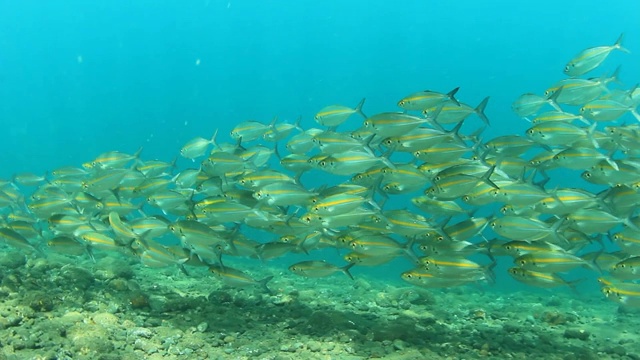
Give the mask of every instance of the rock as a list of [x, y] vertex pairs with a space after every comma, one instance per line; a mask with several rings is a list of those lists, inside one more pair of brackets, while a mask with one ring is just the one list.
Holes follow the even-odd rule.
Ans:
[[134, 349], [140, 350], [146, 353], [147, 354], [152, 354], [157, 352], [160, 346], [151, 341], [144, 339], [139, 338], [135, 340], [134, 345]]
[[619, 356], [623, 356], [626, 355], [626, 349], [622, 346], [620, 344], [609, 349], [608, 350], [609, 353], [615, 354]]
[[153, 337], [153, 331], [149, 329], [141, 327], [136, 327], [129, 329], [126, 336], [131, 337], [140, 338], [140, 337], [149, 339], [149, 338]]
[[67, 337], [70, 341], [74, 350], [89, 355], [93, 354], [96, 358], [100, 354], [106, 354], [112, 352], [114, 348], [114, 346], [110, 339], [106, 330], [100, 326], [83, 324], [77, 324], [70, 328], [67, 333]]
[[67, 266], [62, 269], [59, 276], [61, 276], [57, 282], [60, 287], [68, 289], [77, 289], [84, 290], [90, 287], [94, 283], [95, 279], [93, 273], [84, 268], [72, 266]]
[[405, 344], [402, 340], [398, 339], [397, 339], [393, 341], [393, 346], [395, 350], [404, 350], [405, 348]]
[[309, 341], [307, 344], [308, 349], [313, 352], [319, 352], [321, 349], [321, 343], [317, 341]]
[[119, 321], [118, 317], [110, 313], [99, 313], [94, 315], [92, 319], [95, 323], [104, 327], [112, 327], [118, 324], [120, 322]]
[[3, 252], [0, 258], [0, 268], [16, 269], [25, 265], [26, 263], [26, 256], [22, 255], [17, 252]]
[[590, 334], [587, 330], [581, 329], [566, 329], [563, 335], [565, 337], [563, 338], [572, 339], [578, 339], [584, 341], [588, 340], [590, 336]]
[[208, 327], [208, 323], [206, 322], [200, 322], [196, 327], [197, 331], [202, 333], [206, 331]]
[[32, 291], [25, 296], [25, 300], [28, 305], [34, 310], [40, 312], [47, 312], [52, 310], [54, 306], [54, 303], [51, 295], [41, 291]]
[[81, 322], [84, 318], [84, 316], [80, 313], [75, 311], [71, 311], [66, 313], [61, 317], [59, 318], [60, 322], [65, 325], [70, 326], [76, 323]]

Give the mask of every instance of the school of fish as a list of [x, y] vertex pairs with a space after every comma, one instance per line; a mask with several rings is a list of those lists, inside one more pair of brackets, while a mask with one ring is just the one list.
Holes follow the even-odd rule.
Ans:
[[[289, 271], [304, 277], [326, 277], [340, 272], [353, 279], [351, 268], [379, 266], [402, 256], [414, 267], [396, 275], [417, 287], [436, 288], [495, 281], [494, 268], [501, 257], [513, 262], [507, 273], [517, 280], [534, 287], [573, 287], [577, 281], [599, 281], [604, 297], [626, 306], [640, 307], [640, 219], [637, 213], [640, 195], [640, 88], [620, 89], [619, 72], [590, 78], [582, 76], [597, 68], [614, 51], [626, 52], [622, 36], [612, 45], [585, 49], [568, 62], [563, 72], [568, 76], [552, 85], [541, 95], [526, 93], [513, 102], [513, 112], [532, 123], [526, 134], [500, 136], [484, 142], [481, 132], [491, 123], [485, 114], [489, 96], [474, 107], [457, 100], [458, 87], [448, 92], [418, 91], [399, 100], [397, 110], [368, 116], [363, 111], [364, 99], [354, 107], [335, 105], [324, 107], [314, 117], [318, 127], [304, 129], [297, 123], [245, 121], [232, 128], [229, 142], [220, 142], [217, 133], [211, 138], [195, 138], [183, 146], [179, 155], [193, 161], [193, 168], [178, 170], [173, 162], [141, 159], [141, 153], [107, 152], [80, 166], [55, 169], [44, 176], [22, 173], [0, 183], [0, 240], [30, 256], [44, 256], [51, 251], [94, 258], [96, 253], [135, 257], [147, 267], [177, 266], [188, 275], [190, 266], [206, 266], [214, 277], [231, 286], [267, 288], [272, 276], [260, 280], [228, 264], [231, 257], [253, 258], [263, 262], [292, 253], [308, 254], [309, 260], [291, 264]], [[338, 249], [344, 262], [322, 260], [321, 249]], [[548, 186], [549, 173], [563, 177], [560, 185]], [[593, 274], [591, 278], [571, 276], [578, 267]], [[461, 132], [462, 125], [473, 130], [468, 136]], [[360, 126], [352, 130], [340, 130], [350, 125]]]

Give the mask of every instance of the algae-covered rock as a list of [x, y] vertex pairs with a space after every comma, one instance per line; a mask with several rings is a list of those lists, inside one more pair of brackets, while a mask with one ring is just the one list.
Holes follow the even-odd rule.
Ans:
[[51, 294], [40, 291], [32, 291], [25, 294], [25, 301], [33, 310], [41, 312], [46, 312], [51, 311], [54, 307], [54, 299]]
[[94, 276], [91, 272], [84, 268], [72, 266], [68, 266], [61, 269], [59, 276], [58, 281], [56, 281], [57, 285], [66, 288], [70, 288], [87, 289], [93, 284], [95, 280]]
[[563, 336], [568, 339], [577, 339], [585, 341], [589, 339], [590, 335], [590, 332], [584, 329], [579, 329], [571, 328], [565, 330]]
[[27, 257], [23, 253], [11, 251], [7, 252], [0, 252], [0, 269], [3, 269], [4, 272], [7, 269], [16, 269], [25, 265], [27, 261]]
[[95, 355], [110, 353], [115, 347], [110, 339], [108, 331], [103, 327], [98, 325], [81, 323], [73, 326], [67, 331], [67, 337], [71, 343], [72, 349], [79, 353], [87, 355]]

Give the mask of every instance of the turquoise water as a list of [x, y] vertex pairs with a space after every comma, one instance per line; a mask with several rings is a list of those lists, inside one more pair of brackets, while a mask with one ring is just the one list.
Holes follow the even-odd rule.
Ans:
[[[491, 96], [486, 113], [492, 124], [481, 134], [484, 142], [498, 135], [521, 134], [532, 125], [512, 112], [510, 104], [524, 92], [540, 93], [562, 78], [565, 63], [586, 47], [612, 44], [621, 32], [625, 34], [624, 46], [632, 53], [614, 51], [600, 67], [586, 76], [610, 75], [620, 64], [622, 84], [609, 87], [629, 89], [640, 80], [640, 29], [637, 25], [640, 3], [584, 1], [560, 5], [552, 1], [522, 2], [501, 1], [407, 2], [339, 1], [254, 1], [128, 2], [119, 0], [92, 4], [82, 1], [0, 2], [0, 121], [4, 135], [0, 145], [0, 178], [9, 179], [16, 173], [31, 172], [41, 174], [65, 166], [78, 166], [109, 150], [131, 153], [142, 147], [142, 159], [177, 160], [177, 169], [196, 168], [198, 163], [178, 156], [183, 144], [197, 136], [208, 138], [218, 129], [220, 142], [232, 142], [228, 134], [235, 125], [248, 119], [268, 123], [276, 115], [280, 122], [294, 123], [299, 116], [304, 129], [318, 126], [312, 117], [323, 107], [334, 103], [353, 107], [364, 97], [366, 115], [398, 110], [396, 101], [413, 92], [428, 89], [445, 93], [459, 85], [458, 99], [475, 107], [485, 96]], [[496, 283], [482, 288], [502, 295], [521, 291], [546, 296], [557, 293], [583, 300], [601, 296], [594, 272], [581, 269], [571, 271], [567, 279], [587, 279], [577, 284], [575, 294], [567, 288], [543, 290], [514, 281], [505, 271], [512, 266], [511, 258], [501, 258], [495, 270]], [[395, 286], [407, 286], [398, 275], [414, 266], [405, 259], [372, 268], [354, 267], [353, 276], [386, 281]], [[552, 170], [547, 188], [577, 186], [596, 192], [605, 189], [579, 180], [580, 171]], [[346, 179], [317, 171], [305, 180], [306, 187], [340, 183]], [[311, 258], [305, 254], [295, 254], [268, 262], [270, 267], [284, 271], [290, 264]], [[342, 253], [329, 249], [314, 252], [312, 257], [342, 264]], [[408, 208], [412, 194], [393, 197], [385, 208]], [[263, 242], [275, 239], [245, 227], [242, 232]], [[355, 130], [362, 122], [355, 115], [340, 130]], [[475, 216], [488, 216], [499, 209], [494, 205], [482, 207]], [[232, 260], [234, 266], [256, 267], [257, 260]], [[481, 124], [476, 117], [463, 128], [468, 135]], [[628, 113], [617, 124], [636, 122]], [[478, 254], [477, 261], [486, 263], [486, 258]], [[606, 251], [617, 250], [609, 242]], [[598, 250], [595, 244], [585, 250]]]
[[625, 44], [633, 54], [613, 53], [600, 71], [609, 72], [622, 63], [622, 79], [629, 88], [640, 78], [638, 51], [640, 40], [636, 14], [640, 4], [633, 2], [616, 2], [606, 5], [596, 1], [567, 4], [564, 8], [551, 1], [522, 2], [498, 1], [485, 2], [465, 1], [449, 4], [442, 2], [407, 1], [400, 3], [361, 1], [296, 1], [167, 1], [159, 5], [154, 1], [88, 3], [83, 1], [15, 2], [0, 3], [0, 116], [7, 139], [0, 143], [1, 154], [0, 176], [7, 178], [16, 172], [29, 171], [39, 173], [62, 166], [80, 164], [107, 150], [134, 152], [142, 144], [145, 158], [172, 159], [184, 143], [195, 136], [209, 137], [217, 127], [226, 134], [235, 123], [249, 119], [269, 122], [274, 115], [293, 122], [300, 114], [307, 128], [314, 124], [312, 117], [323, 106], [336, 103], [353, 106], [366, 96], [368, 113], [392, 110], [400, 97], [422, 89], [446, 91], [460, 85], [459, 99], [474, 105], [488, 95], [492, 96], [486, 113], [494, 124], [486, 135], [524, 132], [528, 125], [511, 112], [510, 103], [523, 92], [540, 92], [562, 77], [563, 64], [583, 48], [612, 43], [622, 31], [626, 34]]

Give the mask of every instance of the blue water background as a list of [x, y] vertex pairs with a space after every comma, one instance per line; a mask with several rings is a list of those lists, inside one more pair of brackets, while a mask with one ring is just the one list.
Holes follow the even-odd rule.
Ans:
[[[396, 111], [396, 101], [412, 92], [427, 89], [446, 92], [460, 85], [459, 100], [475, 105], [488, 95], [492, 96], [486, 112], [493, 126], [484, 133], [485, 140], [501, 134], [522, 134], [530, 125], [511, 112], [511, 103], [523, 92], [541, 93], [564, 76], [562, 70], [567, 61], [586, 47], [612, 44], [620, 33], [625, 33], [625, 45], [632, 53], [613, 52], [604, 64], [588, 76], [599, 76], [622, 64], [621, 78], [626, 89], [640, 81], [640, 2], [630, 1], [502, 1], [151, 1], [59, 1], [0, 1], [0, 119], [2, 139], [0, 143], [0, 179], [19, 172], [42, 173], [62, 166], [79, 165], [106, 151], [115, 150], [132, 153], [143, 145], [143, 159], [173, 160], [184, 143], [196, 136], [210, 137], [218, 127], [221, 141], [230, 141], [227, 135], [235, 123], [250, 119], [268, 122], [274, 117], [292, 122], [301, 115], [303, 128], [314, 126], [313, 115], [325, 105], [338, 104], [353, 106], [366, 96], [365, 113]], [[186, 159], [180, 159], [180, 168], [197, 166]]]

